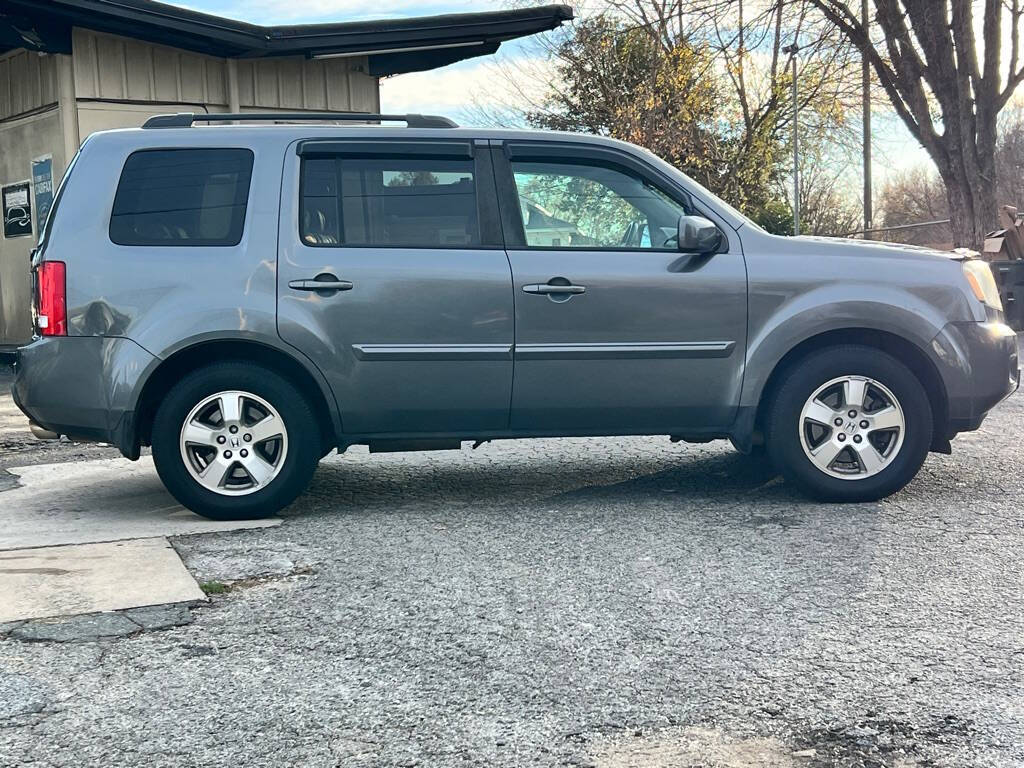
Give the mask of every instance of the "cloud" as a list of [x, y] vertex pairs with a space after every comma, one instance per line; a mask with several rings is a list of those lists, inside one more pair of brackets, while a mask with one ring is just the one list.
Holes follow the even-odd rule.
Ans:
[[440, 113], [455, 117], [459, 122], [472, 123], [477, 116], [473, 113], [479, 108], [492, 111], [528, 108], [530, 99], [535, 99], [546, 81], [542, 73], [548, 65], [545, 59], [521, 56], [497, 56], [466, 62], [427, 72], [411, 73], [383, 79], [380, 86], [382, 112]]
[[425, 72], [410, 73], [381, 80], [381, 101], [383, 111], [419, 112], [443, 111], [462, 108], [469, 105], [471, 94], [487, 81], [487, 67], [482, 62], [473, 66], [451, 67]]

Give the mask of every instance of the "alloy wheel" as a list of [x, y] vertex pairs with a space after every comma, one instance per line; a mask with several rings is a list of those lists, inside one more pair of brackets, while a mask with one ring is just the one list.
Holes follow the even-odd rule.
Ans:
[[903, 445], [906, 427], [904, 412], [895, 395], [882, 383], [867, 377], [850, 375], [835, 378], [822, 385], [805, 402], [799, 417], [800, 441], [806, 456], [822, 473], [844, 480], [859, 480], [876, 475], [892, 463]]
[[216, 393], [205, 398], [190, 411], [181, 430], [179, 443], [182, 458], [189, 473], [196, 482], [208, 490], [222, 495], [237, 496], [253, 493], [269, 485], [283, 468], [288, 450], [288, 432], [283, 419], [274, 407], [264, 399], [250, 392], [231, 390]]

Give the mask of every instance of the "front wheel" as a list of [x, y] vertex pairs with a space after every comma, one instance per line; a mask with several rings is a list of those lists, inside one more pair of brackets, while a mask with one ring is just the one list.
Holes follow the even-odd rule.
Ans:
[[769, 407], [766, 435], [768, 451], [774, 463], [787, 480], [818, 499], [837, 502], [875, 501], [898, 491], [914, 478], [927, 456], [932, 436], [932, 415], [926, 391], [914, 374], [898, 360], [876, 349], [853, 345], [824, 349], [799, 362], [782, 383]]
[[200, 369], [190, 374], [171, 389], [157, 411], [152, 430], [152, 450], [157, 471], [168, 490], [183, 505], [203, 516], [223, 520], [251, 519], [270, 516], [289, 504], [307, 487], [320, 455], [320, 433], [311, 407], [298, 389], [278, 374], [263, 367], [241, 362], [225, 362]]

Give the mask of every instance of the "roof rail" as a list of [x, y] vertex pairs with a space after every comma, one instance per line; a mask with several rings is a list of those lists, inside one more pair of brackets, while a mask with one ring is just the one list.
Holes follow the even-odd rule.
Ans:
[[353, 112], [307, 112], [283, 113], [186, 113], [156, 115], [148, 119], [143, 125], [144, 129], [190, 127], [195, 122], [264, 121], [316, 121], [405, 122], [409, 128], [457, 128], [457, 124], [448, 118], [441, 116], [414, 114], [394, 115]]

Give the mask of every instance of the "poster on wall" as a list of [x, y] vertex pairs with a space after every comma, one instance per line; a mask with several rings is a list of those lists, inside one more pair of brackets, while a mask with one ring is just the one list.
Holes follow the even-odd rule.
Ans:
[[37, 236], [43, 229], [54, 199], [52, 164], [52, 155], [45, 155], [32, 160], [31, 166], [32, 184], [35, 211]]
[[3, 186], [0, 193], [2, 197], [3, 215], [3, 232], [5, 238], [32, 236], [32, 223], [30, 193], [31, 184], [28, 180]]

